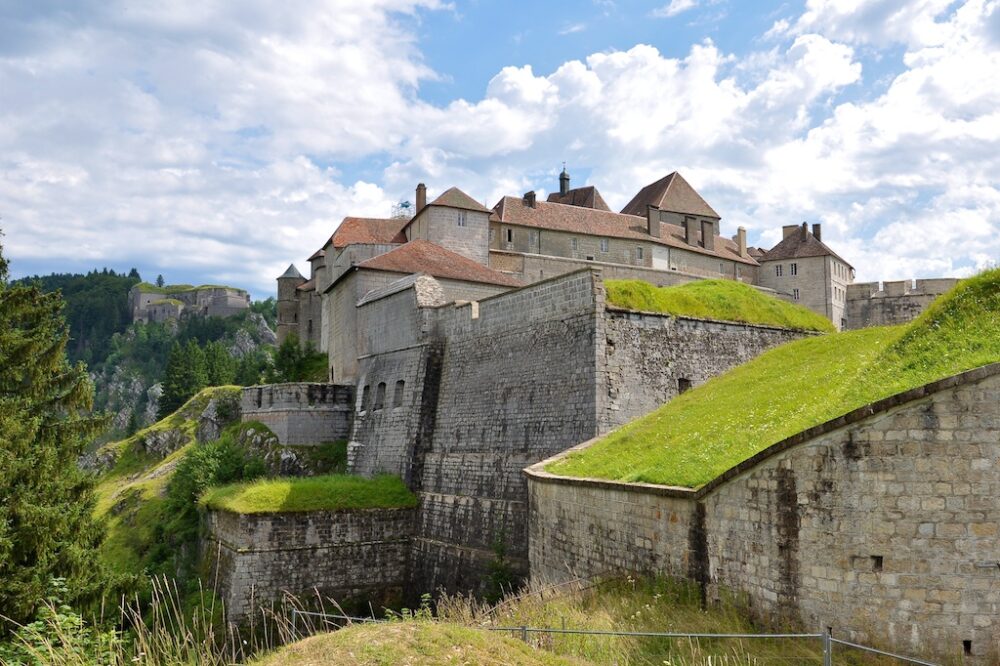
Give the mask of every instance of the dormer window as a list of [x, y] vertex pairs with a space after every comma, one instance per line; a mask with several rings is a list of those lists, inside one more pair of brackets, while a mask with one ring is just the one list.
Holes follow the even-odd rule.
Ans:
[[463, 227], [467, 226], [467, 212], [463, 210], [458, 210], [457, 225]]

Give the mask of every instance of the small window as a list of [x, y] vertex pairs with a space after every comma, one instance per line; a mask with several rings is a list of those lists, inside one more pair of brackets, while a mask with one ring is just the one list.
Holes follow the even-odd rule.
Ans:
[[609, 250], [609, 240], [603, 237], [600, 241], [600, 251], [606, 254]]
[[723, 262], [720, 262], [719, 266], [719, 270], [720, 274], [726, 274], [725, 266]]
[[797, 274], [797, 263], [791, 263], [790, 266], [790, 275], [792, 276], [796, 276]]
[[596, 258], [592, 255], [585, 256], [587, 261], [594, 261], [595, 259]]
[[793, 299], [795, 300], [799, 300], [800, 298], [800, 292], [798, 288], [794, 288], [793, 291]]
[[781, 277], [783, 273], [783, 266], [779, 264], [775, 266], [775, 273], [777, 277]]
[[513, 231], [511, 228], [507, 228], [506, 230], [505, 228], [505, 234], [506, 242], [508, 243], [512, 243], [513, 241]]
[[533, 230], [529, 231], [529, 245], [533, 247], [537, 245], [538, 241], [538, 232]]
[[380, 382], [377, 386], [376, 390], [375, 401], [373, 409], [377, 411], [383, 409], [385, 400], [386, 385], [385, 382]]
[[884, 560], [883, 557], [884, 556], [876, 555], [870, 557], [873, 572], [879, 572], [883, 571]]
[[463, 210], [459, 210], [457, 217], [457, 225], [461, 227], [467, 226], [467, 212]]
[[574, 238], [571, 238], [571, 247], [573, 251], [578, 250], [578, 240], [576, 237], [572, 237]]
[[403, 400], [403, 396], [405, 384], [405, 380], [398, 380], [395, 385], [393, 400], [393, 407], [398, 407], [402, 406]]
[[367, 411], [369, 406], [370, 396], [370, 385], [365, 385], [363, 389], [360, 410], [361, 412]]
[[636, 259], [639, 260], [643, 260], [644, 258], [644, 248], [640, 247], [636, 247]]
[[690, 379], [684, 378], [678, 378], [678, 393], [684, 393], [692, 388], [692, 383]]
[[313, 321], [314, 320], [310, 319], [307, 322], [307, 333], [309, 337], [311, 337], [313, 333]]

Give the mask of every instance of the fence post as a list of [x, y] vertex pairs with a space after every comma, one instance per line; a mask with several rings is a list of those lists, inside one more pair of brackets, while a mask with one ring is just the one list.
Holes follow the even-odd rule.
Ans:
[[832, 666], [832, 644], [829, 632], [825, 632], [822, 634], [823, 648], [823, 662], [824, 666]]
[[521, 626], [521, 637], [523, 642], [527, 643], [528, 641], [528, 634], [526, 625]]

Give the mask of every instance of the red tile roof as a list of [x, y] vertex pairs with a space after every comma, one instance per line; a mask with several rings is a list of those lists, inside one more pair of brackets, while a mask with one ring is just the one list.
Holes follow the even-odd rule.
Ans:
[[570, 189], [565, 196], [556, 192], [548, 195], [547, 201], [553, 203], [558, 203], [596, 209], [606, 211], [610, 211], [609, 207], [603, 199], [596, 187], [592, 186]]
[[710, 217], [721, 218], [681, 175], [676, 171], [661, 179], [644, 187], [640, 191], [622, 210], [623, 214], [645, 216], [649, 203], [663, 210], [679, 213]]
[[[494, 210], [500, 223], [531, 227], [585, 235], [632, 239], [655, 243], [752, 265], [758, 265], [754, 259], [740, 256], [735, 241], [721, 236], [715, 236], [715, 249], [711, 251], [696, 245], [689, 245], [685, 239], [685, 228], [665, 223], [660, 224], [660, 238], [648, 235], [646, 218], [637, 216], [548, 202], [537, 202], [535, 208], [524, 205], [522, 198], [506, 196], [496, 205]], [[700, 240], [700, 231], [696, 242]]]
[[296, 287], [297, 291], [313, 291], [316, 287], [315, 280], [311, 279]]
[[765, 252], [758, 260], [762, 262], [787, 260], [788, 259], [827, 256], [831, 256], [843, 263], [853, 268], [850, 264], [812, 234], [807, 227], [803, 227], [790, 234], [771, 249]]
[[426, 240], [413, 240], [393, 250], [357, 264], [357, 268], [387, 271], [408, 274], [423, 273], [433, 277], [514, 287], [524, 286], [521, 282], [511, 277]]
[[345, 217], [328, 242], [333, 244], [334, 248], [342, 248], [352, 244], [375, 244], [406, 243], [406, 237], [402, 230], [408, 224], [409, 220], [404, 218], [379, 218]]

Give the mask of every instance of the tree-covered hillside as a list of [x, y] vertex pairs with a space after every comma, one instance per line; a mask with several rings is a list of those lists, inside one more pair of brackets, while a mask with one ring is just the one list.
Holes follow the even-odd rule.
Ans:
[[83, 361], [92, 370], [100, 366], [109, 353], [112, 336], [125, 330], [129, 326], [128, 294], [131, 287], [142, 280], [135, 267], [127, 274], [105, 268], [100, 271], [94, 270], [86, 274], [54, 274], [43, 276], [34, 276], [15, 281], [14, 285], [35, 284], [44, 293], [60, 291], [66, 304], [64, 313], [69, 329], [70, 339], [67, 349], [70, 362]]

